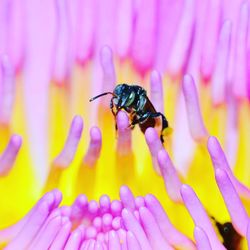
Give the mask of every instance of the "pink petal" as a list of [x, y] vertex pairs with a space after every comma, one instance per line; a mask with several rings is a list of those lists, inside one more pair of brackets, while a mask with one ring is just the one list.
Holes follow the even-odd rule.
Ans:
[[189, 51], [192, 35], [194, 23], [195, 10], [194, 7], [195, 2], [192, 0], [185, 0], [182, 15], [181, 20], [178, 27], [177, 32], [170, 56], [169, 55], [169, 60], [167, 68], [167, 70], [171, 75], [175, 77], [182, 72], [182, 71], [187, 59]]
[[249, 7], [248, 2], [245, 2], [241, 7], [240, 12], [240, 16], [238, 25], [237, 29], [236, 44], [235, 50], [236, 49], [234, 57], [233, 81], [233, 91], [234, 95], [238, 98], [247, 98], [248, 94], [247, 83], [247, 35], [248, 29], [249, 11]]
[[72, 232], [68, 240], [67, 241], [66, 245], [64, 249], [67, 250], [78, 250], [80, 246], [82, 238], [82, 234], [80, 229], [76, 229], [76, 230]]
[[212, 99], [214, 104], [217, 105], [221, 104], [225, 101], [226, 97], [226, 90], [227, 78], [227, 74], [229, 63], [230, 44], [231, 40], [232, 25], [230, 21], [228, 20], [223, 23], [222, 29], [221, 27], [220, 34], [218, 44], [216, 60], [215, 65], [214, 73], [212, 77]]
[[210, 79], [214, 71], [214, 67], [216, 62], [215, 57], [216, 59], [216, 52], [218, 40], [220, 23], [221, 14], [222, 10], [222, 6], [221, 1], [213, 0], [212, 1], [208, 1], [208, 7], [207, 11], [206, 18], [202, 17], [205, 19], [204, 34], [202, 41], [201, 62], [201, 71], [204, 79], [208, 80], [209, 79]]
[[156, 38], [157, 32], [157, 0], [149, 0], [147, 1], [142, 1], [138, 2], [135, 25], [134, 29], [132, 49], [132, 58], [135, 65], [139, 72], [143, 75], [152, 67], [155, 56]]
[[142, 250], [142, 249], [138, 241], [134, 235], [131, 231], [128, 231], [126, 236], [127, 238], [127, 244], [128, 250]]
[[112, 231], [109, 232], [109, 244], [108, 248], [111, 250], [121, 250], [120, 241], [118, 236], [116, 232], [112, 230]]
[[117, 21], [115, 26], [116, 44], [116, 50], [118, 54], [121, 59], [125, 59], [128, 55], [131, 47], [131, 43], [133, 34], [133, 26], [134, 6], [134, 1], [132, 0], [119, 0], [117, 4]]

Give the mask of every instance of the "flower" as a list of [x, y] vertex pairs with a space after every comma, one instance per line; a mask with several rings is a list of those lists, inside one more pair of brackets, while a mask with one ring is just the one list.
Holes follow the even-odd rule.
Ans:
[[[249, 208], [248, 167], [249, 123], [245, 121], [249, 111], [248, 56], [249, 47], [248, 28], [249, 5], [247, 1], [231, 2], [191, 0], [166, 1], [158, 0], [139, 1], [89, 0], [70, 1], [64, 0], [47, 1], [27, 0], [23, 2], [16, 0], [0, 2], [0, 129], [2, 153], [0, 159], [0, 189], [2, 200], [0, 208], [0, 243], [7, 244], [6, 249], [62, 249], [119, 249], [123, 244], [129, 249], [220, 249], [238, 247], [245, 249], [250, 237], [247, 212]], [[108, 96], [90, 103], [88, 99], [100, 93], [113, 90], [117, 82], [137, 83], [149, 90], [148, 95], [156, 110], [165, 114], [174, 132], [163, 145], [155, 128], [148, 128], [144, 134], [136, 128], [132, 131], [128, 127], [130, 123], [128, 112], [120, 111], [114, 119], [110, 110]], [[22, 217], [42, 195], [42, 197], [26, 216]], [[89, 142], [86, 135], [83, 127], [89, 129]], [[64, 198], [61, 205], [62, 195], [56, 188], [61, 188]]]

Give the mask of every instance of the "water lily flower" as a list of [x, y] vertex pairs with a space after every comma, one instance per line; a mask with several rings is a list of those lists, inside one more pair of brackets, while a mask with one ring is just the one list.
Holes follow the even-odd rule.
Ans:
[[[75, 1], [61, 0], [48, 1], [28, 0], [2, 0], [0, 5], [0, 190], [2, 199], [0, 209], [0, 242], [5, 249], [223, 249], [246, 249], [250, 245], [249, 200], [250, 196], [249, 181], [249, 81], [248, 67], [249, 43], [249, 2], [245, 0], [240, 1], [194, 0], [150, 0], [146, 1], [118, 0], [79, 0]], [[120, 111], [114, 118], [110, 109], [110, 95], [105, 96], [92, 102], [88, 99], [104, 92], [113, 92], [117, 83], [137, 84], [147, 90], [147, 96], [157, 111], [165, 115], [174, 133], [164, 136], [164, 143], [159, 139], [159, 126], [149, 127], [143, 134], [137, 127], [130, 129], [131, 119], [129, 109]]]

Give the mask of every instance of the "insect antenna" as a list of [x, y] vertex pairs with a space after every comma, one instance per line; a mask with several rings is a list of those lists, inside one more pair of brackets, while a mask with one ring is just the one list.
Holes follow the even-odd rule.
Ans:
[[114, 93], [110, 92], [106, 92], [104, 93], [103, 93], [94, 97], [89, 100], [91, 102], [96, 99], [100, 97], [105, 95], [110, 94], [114, 96], [116, 96]]

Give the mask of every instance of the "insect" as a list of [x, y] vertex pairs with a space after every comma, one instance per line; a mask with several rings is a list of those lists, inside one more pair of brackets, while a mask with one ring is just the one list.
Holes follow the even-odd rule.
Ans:
[[216, 220], [214, 217], [210, 217], [215, 221], [216, 227], [217, 227], [219, 232], [223, 239], [223, 244], [226, 248], [228, 250], [237, 250], [241, 249], [240, 247], [242, 239], [242, 236], [237, 233], [231, 222], [227, 222], [222, 224], [217, 221]]
[[90, 99], [90, 102], [104, 95], [111, 94], [112, 96], [110, 103], [110, 108], [112, 112], [115, 117], [120, 110], [125, 110], [129, 114], [131, 123], [128, 127], [133, 128], [137, 124], [139, 124], [141, 130], [144, 134], [148, 127], [155, 127], [157, 124], [156, 118], [161, 118], [161, 125], [162, 125], [160, 137], [162, 144], [164, 141], [163, 136], [170, 133], [171, 129], [168, 124], [166, 117], [160, 112], [156, 111], [153, 105], [147, 96], [146, 90], [141, 87], [142, 86], [134, 85], [122, 84], [118, 84], [115, 88], [113, 92], [106, 92], [96, 96]]

